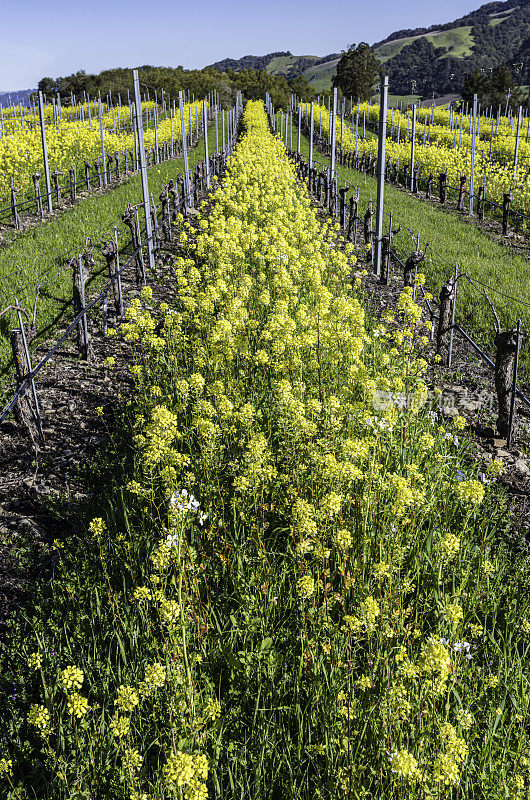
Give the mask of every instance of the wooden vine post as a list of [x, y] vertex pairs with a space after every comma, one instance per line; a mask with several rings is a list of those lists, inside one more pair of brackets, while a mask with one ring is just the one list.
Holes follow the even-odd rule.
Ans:
[[[33, 411], [29, 397], [29, 393], [26, 388], [20, 396], [14, 408], [15, 420], [34, 444], [43, 441], [43, 435], [38, 405], [38, 403]], [[10, 337], [15, 367], [15, 382], [18, 391], [31, 371], [31, 363], [28, 359], [28, 341], [22, 320], [20, 327], [12, 329]], [[32, 380], [32, 388], [36, 401], [35, 386]], [[29, 325], [27, 332], [29, 338], [32, 333]], [[21, 317], [19, 312], [19, 321]]]
[[117, 251], [115, 242], [113, 238], [109, 237], [104, 246], [101, 252], [106, 261], [110, 280], [112, 283], [114, 302], [117, 316], [120, 314], [121, 304], [119, 290], [119, 286], [117, 278]]
[[340, 226], [343, 231], [346, 227], [346, 194], [349, 188], [345, 186], [339, 189], [340, 201]]
[[[73, 275], [73, 295], [74, 315], [76, 316], [81, 313], [85, 306], [85, 272], [80, 255], [78, 259], [72, 259]], [[77, 342], [77, 346], [84, 360], [90, 361], [92, 357], [88, 329], [86, 313], [76, 325]]]
[[521, 342], [521, 320], [518, 319], [516, 331], [516, 350], [514, 360], [514, 365], [512, 373], [512, 383], [510, 399], [509, 421], [507, 439], [507, 447], [510, 448], [512, 439], [514, 417], [515, 415], [515, 405], [517, 390], [517, 378], [519, 357]]
[[171, 221], [169, 218], [169, 187], [166, 185], [159, 196], [159, 199], [161, 203], [161, 215], [162, 221], [161, 225], [163, 237], [166, 242], [171, 240]]
[[510, 403], [514, 365], [519, 339], [518, 332], [516, 328], [502, 332], [498, 324], [495, 339], [496, 354], [495, 361], [495, 384], [499, 410], [497, 422], [497, 430], [502, 437], [507, 437], [510, 429]]
[[447, 197], [447, 173], [442, 171], [439, 175], [439, 195], [441, 204], [445, 204]]
[[20, 218], [17, 207], [17, 200], [18, 188], [14, 184], [13, 179], [11, 179], [11, 205], [14, 225], [17, 230], [20, 229]]
[[419, 250], [412, 253], [406, 260], [403, 273], [404, 279], [404, 286], [413, 287], [414, 285], [414, 279], [419, 265], [424, 259], [426, 254], [425, 251]]
[[352, 196], [350, 200], [349, 219], [348, 224], [347, 239], [355, 244], [356, 244], [357, 224], [358, 219], [359, 221], [358, 212], [358, 205], [359, 199], [358, 195]]
[[84, 164], [85, 180], [87, 191], [90, 191], [90, 164], [88, 160], [84, 160]]
[[437, 339], [436, 352], [441, 357], [444, 364], [448, 363], [450, 336], [452, 325], [452, 314], [458, 290], [454, 275], [442, 286], [440, 294], [440, 307], [437, 334]]
[[499, 318], [496, 311], [485, 289], [484, 292], [485, 297], [492, 310], [494, 316], [496, 333], [494, 342], [496, 350], [495, 361], [495, 385], [498, 403], [498, 416], [496, 424], [497, 430], [501, 437], [506, 438], [508, 447], [510, 446], [515, 408], [515, 400], [518, 363], [521, 335], [521, 323], [519, 319], [516, 327], [508, 330], [502, 330]]
[[77, 193], [76, 178], [76, 173], [74, 167], [69, 167], [70, 187], [70, 199], [73, 204], [76, 200]]
[[171, 197], [171, 210], [172, 208], [171, 220], [176, 223], [176, 218], [179, 211], [180, 201], [178, 189], [178, 186], [174, 179], [170, 179], [168, 183], [168, 192]]
[[467, 181], [467, 175], [464, 174], [460, 176], [459, 182], [459, 192], [457, 206], [457, 210], [463, 210], [463, 206], [464, 188]]
[[392, 220], [393, 216], [391, 212], [390, 217], [390, 224], [388, 233], [382, 237], [381, 269], [380, 278], [380, 283], [387, 285], [389, 284], [389, 275], [390, 253], [392, 238], [398, 234], [401, 230], [401, 225], [399, 225], [398, 229], [392, 230]]
[[[30, 438], [33, 443], [37, 441], [39, 437], [38, 429], [36, 424], [27, 391], [26, 391], [19, 397], [14, 409], [15, 420]], [[19, 389], [29, 371], [24, 351], [21, 328], [11, 330], [10, 335], [11, 346], [14, 359], [16, 388]]]
[[502, 217], [502, 231], [503, 235], [507, 235], [508, 231], [510, 205], [512, 198], [512, 196], [510, 192], [503, 194]]
[[133, 251], [136, 251], [135, 264], [135, 278], [138, 285], [144, 282], [143, 279], [143, 265], [140, 252], [139, 251], [139, 245], [136, 222], [136, 216], [134, 208], [129, 205], [122, 216], [122, 220], [130, 229], [132, 241]]
[[[29, 352], [29, 344], [35, 335], [35, 327], [31, 323], [29, 317], [16, 301], [15, 309], [17, 313], [20, 327], [10, 331], [10, 340], [14, 359], [16, 388], [18, 391], [32, 370], [31, 360]], [[44, 440], [39, 408], [34, 381], [32, 378], [30, 382], [33, 398], [33, 408], [30, 401], [27, 388], [22, 391], [14, 407], [15, 420], [30, 438], [33, 444]], [[26, 314], [27, 320], [27, 328], [23, 321], [22, 313]]]
[[427, 178], [426, 187], [426, 199], [430, 199], [431, 195], [432, 186], [433, 178], [433, 174], [432, 170], [431, 170]]
[[43, 217], [43, 207], [41, 194], [40, 187], [40, 173], [33, 173], [32, 177], [35, 193], [35, 197], [37, 212], [40, 216], [42, 221]]

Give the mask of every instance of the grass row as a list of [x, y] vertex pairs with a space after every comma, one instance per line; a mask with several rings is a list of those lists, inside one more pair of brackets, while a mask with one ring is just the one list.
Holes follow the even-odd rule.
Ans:
[[[127, 181], [104, 194], [85, 198], [79, 204], [42, 225], [25, 231], [7, 248], [0, 250], [0, 302], [4, 308], [17, 297], [28, 312], [32, 311], [37, 284], [41, 284], [37, 310], [37, 331], [46, 329], [60, 319], [72, 301], [72, 272], [65, 265], [66, 259], [83, 252], [87, 236], [97, 243], [117, 225], [120, 251], [131, 243], [129, 229], [120, 221], [128, 203], [135, 204], [142, 199], [141, 176], [137, 173]], [[183, 156], [148, 168], [149, 189], [158, 205], [158, 196], [170, 178], [174, 179], [183, 172]], [[16, 318], [8, 313], [0, 321], [0, 370], [10, 372], [11, 352], [9, 342], [9, 330]], [[196, 147], [189, 153], [189, 162], [191, 170], [204, 156], [204, 140], [200, 140]], [[208, 130], [209, 152], [215, 147], [215, 126], [211, 125]], [[105, 261], [100, 257], [96, 262], [97, 272], [101, 274]], [[95, 276], [91, 283], [94, 288], [102, 277]]]
[[338, 248], [336, 228], [321, 227], [282, 147], [269, 135], [262, 103], [247, 104], [244, 134], [208, 218], [200, 219], [197, 239], [186, 229], [180, 237], [188, 251], [174, 261], [179, 303], [151, 307], [149, 288], [132, 302], [120, 331], [134, 348], [136, 391], [104, 460], [98, 461], [97, 517], [58, 545], [54, 579], [36, 584], [27, 621], [13, 624], [10, 644], [0, 651], [1, 774], [11, 798], [137, 800], [237, 800], [336, 800], [340, 798], [387, 800], [525, 800], [529, 784], [529, 565], [527, 556], [502, 544], [508, 519], [495, 486], [496, 462], [482, 481], [459, 431], [463, 419], [446, 428], [429, 405], [422, 377], [420, 310], [405, 291], [397, 311], [371, 331], [366, 325], [351, 247]]
[[[409, 195], [386, 183], [385, 188], [385, 234], [389, 226], [389, 213], [393, 212], [393, 227], [403, 226], [401, 233], [393, 239], [393, 247], [403, 260], [417, 248], [410, 232], [420, 236], [420, 249], [428, 243], [427, 257], [422, 267], [433, 294], [438, 297], [443, 284], [452, 276], [456, 263], [460, 272], [487, 285], [488, 295], [495, 306], [503, 328], [514, 327], [520, 317], [526, 330], [530, 330], [530, 273], [527, 259], [507, 244], [497, 242], [477, 227], [472, 221]], [[459, 294], [457, 302], [456, 320], [482, 344], [492, 351], [494, 343], [494, 317], [481, 288], [476, 288], [463, 278], [459, 283]], [[371, 199], [375, 210], [377, 194], [377, 180], [363, 173], [337, 164], [338, 181], [348, 180], [360, 193], [359, 214], [363, 216]], [[530, 354], [527, 347], [523, 347], [520, 367], [522, 380], [530, 381]], [[302, 137], [302, 152], [306, 158], [310, 155], [308, 139]], [[322, 163], [328, 164], [329, 160], [320, 154], [314, 156]]]

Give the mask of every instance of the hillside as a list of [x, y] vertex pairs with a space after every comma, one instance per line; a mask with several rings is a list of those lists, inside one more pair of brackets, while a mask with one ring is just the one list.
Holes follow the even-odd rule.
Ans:
[[288, 51], [270, 53], [264, 56], [257, 56], [247, 55], [238, 60], [228, 58], [210, 65], [206, 69], [213, 69], [223, 72], [229, 69], [236, 71], [247, 69], [253, 69], [258, 70], [265, 69], [272, 75], [281, 75], [288, 80], [302, 75], [318, 90], [330, 89], [331, 81], [341, 54], [335, 53], [323, 56], [305, 55], [297, 56]]
[[11, 104], [16, 105], [20, 104], [24, 105], [28, 105], [29, 97], [36, 89], [23, 89], [25, 90], [4, 91], [0, 91], [0, 108], [8, 108]]
[[[411, 92], [412, 80], [416, 81], [417, 92], [424, 96], [458, 92], [462, 89], [465, 74], [476, 68], [487, 71], [503, 64], [508, 64], [514, 73], [515, 81], [522, 84], [530, 84], [530, 0], [506, 0], [486, 4], [474, 11], [451, 22], [432, 25], [428, 28], [405, 29], [394, 32], [374, 45], [377, 54], [390, 76], [392, 93], [405, 95]], [[340, 54], [296, 56], [287, 51], [273, 53], [263, 56], [246, 56], [238, 60], [228, 59], [209, 66], [224, 72], [228, 67], [236, 71], [247, 68], [265, 69], [271, 74], [284, 76], [289, 79], [302, 74], [318, 92], [330, 88]], [[514, 69], [513, 64], [521, 65]]]

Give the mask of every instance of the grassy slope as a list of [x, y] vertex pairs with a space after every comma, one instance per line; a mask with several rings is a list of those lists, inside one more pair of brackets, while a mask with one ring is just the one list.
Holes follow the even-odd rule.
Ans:
[[327, 68], [318, 72], [304, 73], [304, 75], [312, 86], [316, 91], [323, 91], [327, 89], [330, 89], [332, 80], [336, 73], [336, 67]]
[[471, 34], [472, 26], [461, 26], [463, 27], [447, 31], [435, 37], [427, 36], [426, 39], [432, 43], [435, 47], [439, 47], [443, 46], [449, 48], [453, 48], [445, 56], [441, 56], [441, 58], [448, 56], [459, 58], [463, 58], [472, 55], [472, 49], [475, 43]]
[[[82, 252], [87, 235], [97, 242], [117, 224], [120, 249], [131, 241], [129, 231], [121, 222], [121, 216], [129, 202], [135, 205], [141, 198], [141, 179], [138, 173], [124, 184], [101, 196], [89, 196], [75, 207], [44, 224], [21, 234], [12, 245], [0, 252], [0, 304], [4, 307], [13, 302], [15, 297], [30, 310], [34, 299], [36, 283], [41, 284], [37, 318], [39, 331], [60, 316], [71, 303], [71, 270], [62, 268], [65, 261], [61, 254], [71, 250], [73, 255]], [[183, 157], [149, 167], [149, 188], [157, 203], [161, 188], [170, 180], [183, 172]], [[0, 370], [4, 370], [11, 358], [9, 331], [13, 321], [13, 315], [7, 313], [0, 321]], [[203, 140], [190, 154], [189, 161], [191, 169], [205, 156]], [[215, 147], [215, 125], [209, 127], [209, 141], [210, 153]], [[105, 261], [101, 258], [96, 260], [96, 270], [100, 273]]]
[[278, 74], [286, 74], [290, 67], [295, 63], [296, 57], [282, 56], [277, 56], [271, 60], [267, 66], [267, 72], [275, 75]]
[[[459, 28], [433, 35], [425, 36], [436, 47], [454, 47], [450, 54], [455, 57], [464, 57], [471, 54], [474, 41], [470, 34], [471, 26], [463, 26]], [[318, 92], [330, 88], [332, 79], [336, 73], [336, 67], [335, 62], [324, 62], [308, 68], [302, 74]], [[401, 51], [405, 45], [410, 44], [413, 40], [422, 37], [410, 37], [383, 45], [375, 50], [382, 64]], [[271, 61], [266, 69], [273, 74], [285, 74], [288, 69], [295, 61], [295, 57], [277, 57]]]
[[[266, 68], [269, 73], [275, 75], [286, 75], [299, 58], [312, 59], [316, 62], [321, 58], [319, 56], [309, 55], [303, 55], [299, 56], [281, 56], [273, 58]], [[316, 64], [312, 67], [310, 67], [303, 73], [307, 78], [314, 70], [318, 71], [322, 65]], [[324, 62], [323, 69], [327, 69], [326, 64], [330, 62]]]
[[471, 48], [474, 43], [473, 37], [470, 36], [472, 26], [461, 26], [461, 27], [435, 34], [419, 36], [409, 37], [401, 39], [381, 45], [376, 51], [378, 57], [383, 63], [401, 52], [403, 48], [415, 40], [420, 38], [424, 38], [433, 44], [434, 48], [445, 47], [454, 47], [450, 54], [455, 57], [464, 57], [471, 54]]
[[[530, 276], [527, 259], [518, 255], [509, 247], [495, 242], [466, 219], [410, 196], [391, 186], [385, 185], [385, 229], [388, 230], [389, 212], [393, 211], [395, 228], [398, 222], [420, 236], [420, 243], [429, 243], [428, 256], [423, 268], [429, 286], [436, 298], [439, 294], [441, 287], [454, 271], [454, 265], [458, 262], [460, 270], [506, 294], [527, 302], [530, 295]], [[491, 349], [493, 345], [493, 315], [483, 295], [471, 287], [468, 281], [462, 280], [457, 305], [457, 321], [474, 334], [483, 344]], [[376, 179], [338, 165], [338, 174], [341, 180], [345, 179], [360, 190], [359, 214], [364, 215], [370, 199], [376, 201]], [[530, 329], [530, 309], [502, 297], [491, 290], [489, 294], [504, 327], [514, 325], [519, 315], [526, 329]], [[415, 248], [411, 234], [403, 230], [394, 240], [394, 247], [401, 256], [408, 256]], [[525, 382], [530, 381], [530, 358], [527, 347], [523, 347], [520, 371]], [[308, 140], [303, 138], [303, 153], [307, 156], [309, 151]], [[320, 153], [317, 158], [320, 162], [326, 161]]]
[[389, 107], [397, 107], [401, 101], [405, 104], [411, 104], [419, 102], [421, 95], [416, 94], [412, 95], [394, 95], [388, 94], [388, 101]]

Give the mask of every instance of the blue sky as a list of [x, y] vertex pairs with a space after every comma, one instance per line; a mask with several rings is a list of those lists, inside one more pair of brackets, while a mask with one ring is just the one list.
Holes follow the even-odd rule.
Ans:
[[481, 0], [446, 0], [443, 4], [413, 0], [349, 0], [307, 0], [300, 2], [245, 0], [155, 0], [151, 2], [108, 0], [46, 0], [3, 0], [0, 25], [0, 91], [34, 87], [42, 76], [58, 77], [83, 69], [90, 73], [117, 66], [139, 66], [145, 64], [199, 68], [226, 57], [238, 58], [247, 54], [262, 55], [269, 52], [289, 50], [296, 55], [321, 55], [340, 51], [353, 42], [381, 40], [395, 30], [437, 24], [450, 21], [479, 7]]

